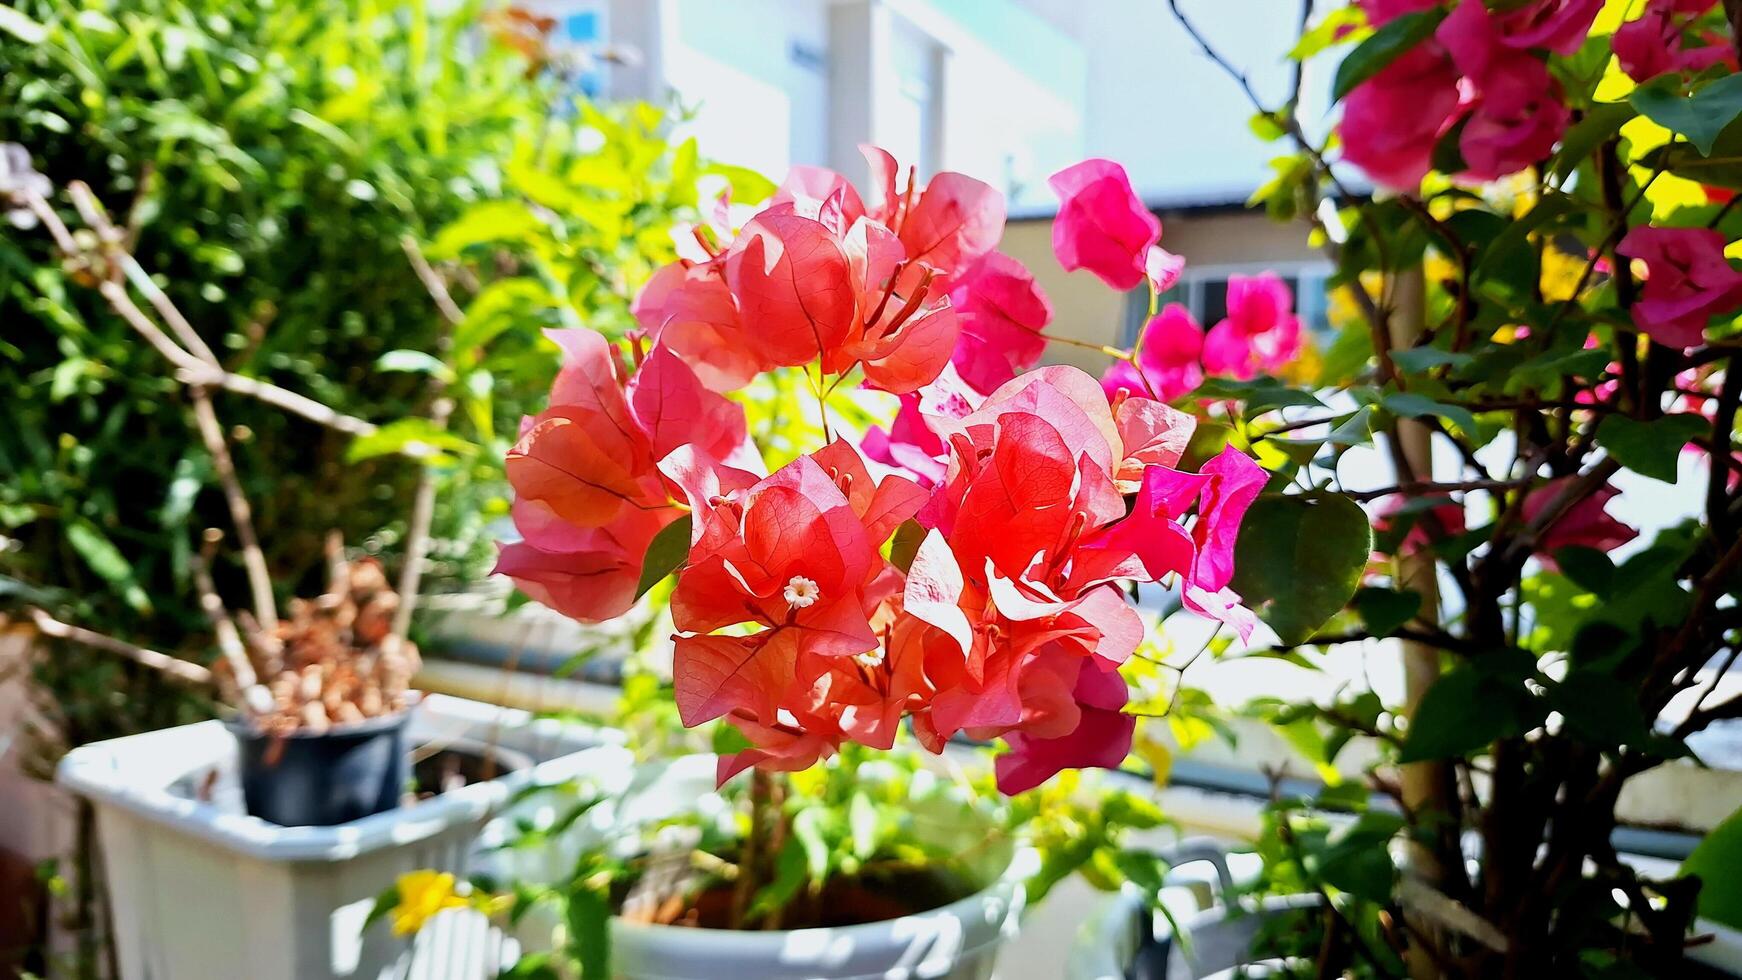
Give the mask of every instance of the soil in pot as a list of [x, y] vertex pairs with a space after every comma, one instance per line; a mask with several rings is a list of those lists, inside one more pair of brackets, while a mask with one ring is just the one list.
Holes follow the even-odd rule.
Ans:
[[530, 756], [500, 746], [464, 739], [435, 743], [413, 753], [411, 781], [404, 803], [409, 804], [478, 783], [491, 781], [509, 773], [531, 768], [535, 764]]
[[[959, 876], [944, 869], [906, 867], [833, 879], [815, 893], [803, 888], [783, 910], [777, 928], [784, 929], [842, 927], [891, 920], [936, 909], [966, 897], [977, 890]], [[642, 919], [656, 924], [716, 929], [733, 929], [734, 889], [727, 883], [704, 889], [701, 893], [686, 897], [674, 896], [653, 909], [650, 917]], [[752, 922], [750, 928], [775, 926]]]

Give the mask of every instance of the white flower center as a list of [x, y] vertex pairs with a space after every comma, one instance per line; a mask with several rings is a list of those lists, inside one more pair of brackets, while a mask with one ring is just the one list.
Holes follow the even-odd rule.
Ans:
[[871, 650], [854, 655], [853, 659], [860, 665], [868, 669], [873, 669], [881, 665], [885, 658], [885, 652], [880, 646]]
[[820, 598], [820, 589], [815, 581], [806, 577], [794, 575], [784, 588], [783, 596], [792, 609], [808, 608]]

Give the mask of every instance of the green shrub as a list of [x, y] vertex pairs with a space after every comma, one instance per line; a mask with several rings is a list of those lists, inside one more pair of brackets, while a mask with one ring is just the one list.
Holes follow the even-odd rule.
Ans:
[[[25, 0], [0, 18], [0, 140], [23, 143], [56, 184], [84, 179], [137, 235], [134, 251], [233, 371], [270, 380], [362, 417], [381, 420], [420, 413], [429, 393], [421, 377], [375, 369], [385, 351], [429, 348], [438, 326], [434, 308], [400, 249], [402, 234], [425, 238], [475, 203], [503, 193], [499, 161], [546, 117], [554, 87], [478, 29], [475, 5], [437, 15], [420, 4], [375, 4], [363, 0], [238, 4], [204, 0]], [[0, 239], [0, 388], [9, 419], [0, 429], [0, 532], [14, 540], [0, 557], [1, 587], [58, 590], [71, 614], [97, 628], [176, 648], [204, 633], [186, 581], [188, 557], [201, 526], [229, 527], [205, 455], [189, 428], [183, 398], [165, 363], [88, 291], [63, 276], [45, 234], [8, 228]], [[220, 394], [219, 413], [237, 436], [237, 458], [281, 592], [318, 572], [321, 536], [337, 527], [355, 544], [390, 548], [406, 508], [416, 468], [392, 457], [347, 463], [343, 438], [244, 399]], [[233, 567], [219, 584], [240, 596]]]

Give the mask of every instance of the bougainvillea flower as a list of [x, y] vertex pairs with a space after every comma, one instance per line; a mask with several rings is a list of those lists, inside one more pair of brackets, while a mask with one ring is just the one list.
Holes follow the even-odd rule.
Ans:
[[[681, 631], [674, 648], [675, 697], [683, 723], [693, 725], [733, 712], [747, 713], [763, 726], [776, 726], [806, 710], [800, 678], [817, 676], [810, 658], [860, 658], [878, 650], [880, 642], [869, 621], [877, 597], [868, 593], [887, 565], [877, 551], [883, 540], [919, 507], [925, 492], [897, 476], [874, 483], [853, 448], [839, 442], [811, 456], [802, 456], [752, 486], [714, 495], [672, 473], [690, 499], [693, 520], [691, 552], [672, 597], [673, 624]], [[763, 628], [747, 635], [717, 635], [714, 630], [749, 625]]]
[[1431, 9], [1440, 5], [1441, 0], [1356, 0], [1356, 5], [1365, 13], [1368, 23], [1375, 28], [1379, 27], [1405, 14]]
[[1597, 14], [1603, 6], [1603, 0], [1534, 0], [1500, 16], [1497, 21], [1503, 44], [1516, 49], [1546, 49], [1562, 56], [1573, 55], [1583, 43]]
[[722, 262], [697, 265], [674, 263], [659, 270], [639, 292], [632, 310], [639, 324], [658, 345], [674, 350], [708, 388], [717, 392], [733, 391], [749, 383], [755, 376], [776, 366], [765, 360], [760, 349], [747, 341], [735, 298], [725, 282]]
[[1301, 324], [1292, 311], [1292, 296], [1285, 282], [1272, 271], [1254, 276], [1231, 276], [1227, 288], [1227, 317], [1215, 325], [1204, 338], [1202, 356], [1205, 369], [1211, 373], [1242, 379], [1252, 378], [1256, 373], [1275, 371], [1295, 358], [1300, 352], [1302, 341]]
[[626, 382], [616, 349], [595, 331], [573, 328], [548, 333], [565, 354], [553, 386], [549, 410], [524, 422], [520, 439], [509, 453], [505, 466], [516, 497], [511, 514], [523, 541], [503, 547], [497, 568], [531, 597], [576, 619], [595, 622], [623, 614], [632, 604], [649, 541], [680, 514], [656, 465], [656, 458], [679, 446], [701, 446], [709, 457], [757, 467], [741, 408], [705, 388], [679, 357], [656, 345]]
[[765, 363], [785, 366], [806, 364], [844, 342], [854, 329], [857, 307], [850, 280], [847, 257], [835, 235], [822, 222], [794, 213], [764, 212], [751, 220], [734, 242], [726, 260], [726, 282], [738, 304], [740, 320], [750, 328], [743, 335], [760, 352]]
[[[1556, 520], [1537, 538], [1537, 552], [1546, 563], [1552, 565], [1552, 553], [1567, 546], [1583, 546], [1606, 552], [1637, 537], [1638, 530], [1617, 520], [1607, 513], [1606, 504], [1621, 492], [1613, 486], [1606, 485], [1597, 491], [1581, 499]], [[1535, 522], [1544, 511], [1577, 477], [1564, 477], [1549, 482], [1526, 496], [1522, 509], [1525, 522]]]
[[1434, 37], [1449, 52], [1454, 65], [1465, 78], [1469, 94], [1462, 109], [1465, 120], [1458, 144], [1468, 176], [1481, 180], [1491, 180], [1519, 171], [1549, 155], [1571, 118], [1558, 84], [1541, 60], [1508, 44], [1499, 22], [1480, 0], [1463, 0], [1437, 28]]
[[1117, 673], [1105, 672], [1088, 662], [1082, 662], [1073, 692], [1078, 708], [1078, 723], [1067, 733], [1050, 739], [1018, 731], [1004, 736], [1011, 749], [994, 760], [998, 790], [1010, 796], [1034, 788], [1065, 769], [1094, 767], [1117, 768], [1130, 752], [1136, 718], [1122, 711], [1127, 699], [1127, 686]]
[[1459, 105], [1458, 74], [1441, 46], [1430, 38], [1404, 54], [1348, 94], [1343, 101], [1343, 115], [1338, 127], [1345, 159], [1358, 167], [1377, 183], [1403, 190], [1415, 190], [1431, 168], [1434, 146]]
[[1180, 304], [1170, 303], [1144, 325], [1136, 346], [1136, 364], [1126, 361], [1118, 361], [1103, 375], [1102, 384], [1110, 399], [1123, 392], [1130, 397], [1171, 400], [1189, 392], [1203, 382], [1202, 362], [1204, 331], [1187, 308]]
[[1185, 257], [1170, 252], [1157, 245], [1151, 247], [1145, 255], [1145, 273], [1155, 294], [1167, 293], [1177, 283], [1186, 265]]
[[[1116, 764], [1126, 753], [1114, 743], [1125, 722], [1116, 716], [1122, 701], [1097, 699], [1113, 681], [1106, 676], [1136, 648], [1145, 629], [1114, 581], [1150, 581], [1177, 572], [1191, 589], [1225, 591], [1227, 578], [1217, 551], [1231, 546], [1230, 529], [1237, 527], [1247, 503], [1244, 487], [1231, 486], [1232, 467], [1222, 462], [1203, 475], [1173, 471], [1192, 429], [1191, 418], [1156, 401], [1124, 399], [1116, 418], [1094, 381], [1073, 368], [1045, 368], [1020, 377], [993, 393], [979, 409], [945, 427], [950, 465], [944, 482], [917, 519], [930, 530], [915, 554], [904, 593], [905, 614], [922, 624], [902, 636], [909, 655], [921, 658], [935, 694], [912, 718], [923, 743], [936, 746], [959, 730], [977, 737], [1006, 737], [1016, 750], [1004, 765], [1010, 786], [1022, 784], [1018, 772], [1056, 771], [1057, 766]], [[1142, 485], [1156, 488], [1129, 513], [1119, 490], [1140, 474]], [[1198, 538], [1181, 521], [1195, 507]]]
[[1612, 36], [1612, 48], [1623, 71], [1634, 80], [1641, 83], [1671, 71], [1689, 73], [1698, 72], [1721, 62], [1735, 63], [1730, 47], [1722, 38], [1709, 39], [1705, 46], [1687, 47], [1685, 33], [1690, 24], [1714, 5], [1708, 0], [1649, 0], [1640, 16], [1621, 25]]
[[1130, 290], [1144, 280], [1149, 249], [1159, 241], [1162, 233], [1161, 221], [1139, 200], [1123, 167], [1105, 159], [1088, 159], [1051, 175], [1049, 181], [1062, 203], [1053, 226], [1053, 249], [1064, 270], [1088, 269], [1114, 289]]
[[1664, 228], [1641, 226], [1630, 231], [1616, 248], [1618, 253], [1645, 263], [1646, 276], [1639, 301], [1631, 308], [1635, 323], [1656, 342], [1679, 349], [1690, 349], [1703, 343], [1705, 326], [1712, 317], [1734, 313], [1742, 304], [1742, 273], [1731, 266], [1724, 256], [1725, 239], [1718, 230], [1699, 228]]
[[902, 395], [897, 412], [888, 430], [875, 425], [868, 429], [860, 448], [868, 458], [897, 469], [924, 487], [933, 487], [940, 483], [946, 469], [946, 448], [941, 433], [951, 421], [966, 416], [983, 402], [986, 396], [962, 379], [952, 366], [947, 365], [937, 378], [916, 392]]
[[[1375, 535], [1389, 535], [1400, 519], [1407, 523], [1407, 528], [1395, 548], [1395, 553], [1401, 557], [1416, 554], [1429, 547], [1443, 535], [1461, 535], [1467, 528], [1464, 506], [1451, 500], [1431, 505], [1423, 513], [1403, 496], [1384, 497], [1374, 509], [1372, 517]], [[1410, 506], [1411, 512], [1400, 517], [1400, 512]], [[1426, 515], [1432, 515], [1431, 522]]]
[[1046, 346], [1042, 332], [1052, 318], [1052, 305], [1023, 264], [1001, 252], [988, 254], [954, 284], [949, 295], [962, 328], [950, 360], [960, 376], [976, 389], [988, 393], [1038, 362]]

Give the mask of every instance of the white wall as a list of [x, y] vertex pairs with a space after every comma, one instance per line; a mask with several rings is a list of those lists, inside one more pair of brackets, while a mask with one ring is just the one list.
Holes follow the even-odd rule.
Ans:
[[705, 157], [758, 169], [777, 180], [794, 163], [824, 164], [828, 158], [827, 4], [811, 0], [661, 0], [662, 12], [660, 59], [667, 85], [684, 106], [696, 108], [696, 117], [678, 128], [679, 137], [694, 135]]
[[[1083, 122], [1085, 155], [1106, 157], [1124, 163], [1140, 193], [1153, 203], [1241, 200], [1269, 177], [1266, 163], [1280, 148], [1260, 142], [1246, 127], [1252, 106], [1230, 78], [1205, 58], [1171, 14], [1164, 0], [1014, 0], [1077, 39], [1087, 54], [1087, 92]], [[1290, 65], [1284, 57], [1295, 41], [1300, 5], [1299, 0], [1178, 0], [1183, 11], [1229, 61], [1246, 72], [1268, 107], [1280, 105], [1288, 93]], [[1302, 117], [1311, 132], [1322, 131], [1332, 67], [1321, 58], [1309, 66]]]

